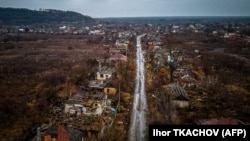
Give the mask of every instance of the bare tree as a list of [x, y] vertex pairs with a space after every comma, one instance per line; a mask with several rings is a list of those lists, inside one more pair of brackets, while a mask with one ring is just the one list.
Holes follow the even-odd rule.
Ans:
[[156, 104], [157, 108], [161, 113], [163, 117], [165, 122], [168, 123], [172, 123], [172, 119], [173, 115], [177, 114], [176, 113], [176, 110], [173, 104], [172, 103], [172, 98], [171, 96], [166, 89], [162, 88], [160, 89], [155, 91], [155, 94], [157, 98], [156, 99]]
[[221, 100], [226, 98], [226, 96], [227, 90], [223, 84], [219, 81], [218, 76], [214, 75], [209, 75], [203, 82], [204, 85], [208, 94], [209, 98], [213, 100]]

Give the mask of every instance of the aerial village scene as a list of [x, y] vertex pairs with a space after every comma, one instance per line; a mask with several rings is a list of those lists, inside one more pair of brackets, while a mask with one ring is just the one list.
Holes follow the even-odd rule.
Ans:
[[[147, 126], [151, 124], [200, 125], [250, 125], [250, 75], [250, 22], [249, 17], [239, 18], [226, 17], [218, 18], [166, 18], [162, 17], [156, 18], [94, 18], [83, 16], [84, 21], [73, 21], [76, 13], [67, 13], [70, 21], [42, 22], [38, 23], [28, 22], [23, 19], [18, 21], [25, 24], [12, 24], [17, 21], [4, 21], [4, 14], [0, 15], [0, 92], [1, 96], [0, 103], [0, 141], [123, 141], [143, 140], [148, 137]], [[41, 10], [35, 11], [24, 9], [1, 8], [1, 13], [8, 12], [19, 13], [24, 12], [34, 14], [41, 13], [57, 14], [66, 13], [59, 10]], [[146, 125], [141, 129], [141, 123]]]

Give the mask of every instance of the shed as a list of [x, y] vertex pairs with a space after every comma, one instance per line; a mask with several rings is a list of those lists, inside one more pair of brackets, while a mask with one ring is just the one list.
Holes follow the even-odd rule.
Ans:
[[189, 107], [189, 98], [183, 95], [180, 95], [178, 96], [173, 99], [173, 103], [176, 107], [180, 108], [184, 108]]
[[168, 68], [164, 66], [160, 66], [158, 69], [157, 75], [160, 77], [166, 76], [167, 78], [170, 74]]
[[106, 87], [105, 89], [104, 87], [104, 93], [107, 95], [116, 95], [117, 91], [117, 89], [115, 88], [110, 87]]

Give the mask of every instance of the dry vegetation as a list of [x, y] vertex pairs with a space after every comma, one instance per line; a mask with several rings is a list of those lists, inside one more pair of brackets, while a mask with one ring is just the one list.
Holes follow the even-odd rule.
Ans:
[[[102, 48], [101, 42], [103, 38], [100, 36], [78, 35], [16, 34], [10, 35], [1, 35], [0, 40], [0, 93], [2, 98], [0, 100], [0, 122], [0, 138], [8, 138], [13, 141], [32, 127], [39, 124], [49, 122], [49, 110], [51, 105], [60, 104], [69, 94], [77, 91], [79, 85], [85, 85], [88, 80], [93, 79], [98, 66], [96, 57], [105, 56], [107, 51]], [[148, 124], [157, 123], [191, 124], [202, 118], [223, 117], [233, 117], [249, 122], [250, 110], [249, 100], [250, 98], [249, 73], [250, 69], [249, 58], [250, 50], [242, 51], [246, 46], [240, 42], [232, 42], [215, 39], [207, 35], [177, 35], [162, 37], [166, 48], [172, 49], [176, 48], [182, 51], [189, 57], [195, 57], [194, 49], [201, 49], [202, 58], [199, 60], [182, 62], [183, 65], [190, 65], [195, 77], [200, 83], [200, 87], [193, 90], [188, 88], [189, 95], [195, 97], [192, 108], [182, 109], [177, 109], [171, 105], [167, 104], [172, 100], [167, 96], [167, 92], [160, 88], [162, 83], [159, 78], [152, 80], [147, 78], [147, 94], [149, 113]], [[128, 55], [128, 63], [121, 62], [116, 64], [116, 73], [110, 85], [117, 88], [120, 82], [122, 92], [127, 93], [129, 98], [122, 97], [121, 102], [122, 107], [114, 123], [122, 122], [122, 124], [108, 130], [102, 140], [126, 140], [129, 128], [130, 116], [134, 86], [135, 66], [135, 56], [134, 40], [130, 45], [130, 51]], [[200, 94], [208, 97], [202, 101], [195, 101], [198, 96], [199, 99]], [[143, 39], [142, 45], [146, 50], [146, 41]], [[225, 52], [219, 52], [214, 49], [223, 48]], [[201, 66], [203, 67], [202, 74], [197, 69]], [[156, 95], [155, 92], [157, 89], [161, 92]], [[200, 75], [204, 75], [204, 80], [201, 79]], [[211, 69], [216, 63], [216, 69]], [[189, 42], [196, 42], [191, 44]], [[169, 82], [163, 82], [168, 84]]]
[[[180, 64], [183, 65], [187, 65], [191, 67], [193, 74], [197, 81], [198, 87], [193, 89], [186, 89], [189, 95], [192, 99], [191, 102], [192, 106], [188, 108], [172, 110], [162, 106], [159, 107], [159, 101], [164, 103], [161, 105], [168, 105], [169, 100], [166, 94], [157, 99], [154, 91], [159, 88], [160, 77], [152, 81], [148, 88], [148, 99], [150, 115], [152, 115], [148, 120], [149, 124], [156, 123], [163, 124], [161, 123], [180, 124], [197, 124], [198, 120], [211, 118], [224, 117], [229, 117], [241, 120], [249, 123], [250, 109], [249, 101], [250, 99], [250, 86], [249, 84], [250, 78], [249, 74], [250, 68], [249, 58], [250, 59], [249, 45], [245, 45], [242, 40], [232, 41], [225, 40], [216, 38], [212, 36], [203, 34], [194, 34], [190, 33], [190, 35], [177, 35], [179, 34], [164, 36], [162, 38], [166, 45], [165, 48], [178, 49], [185, 53], [189, 58], [194, 58], [198, 55], [193, 51], [196, 49], [200, 50], [202, 57], [199, 59], [192, 59], [192, 61], [185, 61]], [[169, 115], [178, 115], [172, 121]], [[203, 67], [202, 71], [198, 71], [198, 67]], [[168, 93], [164, 90], [161, 90], [162, 93]], [[169, 81], [165, 84], [171, 83]], [[162, 116], [166, 114], [166, 117]]]
[[60, 101], [66, 98], [69, 93], [73, 93], [77, 90], [77, 86], [82, 85], [90, 79], [93, 79], [95, 74], [93, 74], [98, 66], [95, 60], [96, 57], [101, 56], [105, 53], [100, 44], [102, 37], [98, 36], [78, 35], [69, 35], [25, 34], [15, 33], [17, 34], [1, 35], [0, 40], [0, 92], [1, 96], [0, 103], [0, 130], [0, 139], [8, 138], [10, 140], [14, 140], [32, 127], [39, 124], [49, 122], [49, 110], [51, 105], [56, 104], [60, 104]]

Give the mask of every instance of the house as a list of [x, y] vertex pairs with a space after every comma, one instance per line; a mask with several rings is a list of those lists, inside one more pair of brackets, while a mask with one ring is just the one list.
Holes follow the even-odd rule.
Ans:
[[72, 128], [61, 125], [51, 125], [43, 134], [41, 137], [41, 141], [84, 141], [84, 137], [85, 139], [83, 132], [77, 129]]
[[[107, 98], [113, 100], [116, 98], [117, 98], [117, 89], [112, 87], [105, 87], [103, 91], [106, 96], [107, 94]], [[112, 101], [107, 101], [110, 102]]]
[[166, 59], [169, 54], [169, 50], [163, 48], [161, 49], [156, 49], [154, 55], [154, 60], [156, 63], [156, 64], [160, 65], [161, 63], [161, 65], [165, 63], [167, 60], [168, 59]]
[[170, 84], [162, 87], [166, 88], [166, 89], [170, 95], [172, 99], [173, 104], [177, 107], [180, 108], [186, 108], [190, 106], [190, 100], [185, 89], [180, 86], [180, 85], [176, 83], [171, 83], [173, 84]]
[[117, 53], [111, 56], [110, 57], [108, 60], [111, 61], [122, 61], [127, 62], [127, 56], [123, 54], [119, 53]]
[[106, 81], [111, 78], [113, 73], [114, 73], [114, 69], [110, 68], [106, 67], [108, 66], [102, 66], [104, 67], [100, 67], [96, 74], [96, 80]]
[[68, 99], [65, 103], [64, 109], [64, 113], [67, 114], [77, 116], [82, 116], [87, 115], [87, 116], [91, 115], [95, 115], [100, 116], [102, 113], [104, 107], [108, 106], [112, 103], [108, 103], [107, 96], [101, 91], [96, 90], [94, 91], [81, 90], [79, 91]]
[[89, 31], [89, 35], [104, 35], [105, 34], [102, 30], [97, 29]]
[[[64, 104], [64, 110], [62, 118], [59, 123], [65, 124], [69, 127], [70, 127], [81, 130], [82, 131], [87, 132], [87, 137], [90, 138], [92, 133], [96, 135], [97, 133], [99, 134], [105, 130], [106, 123], [107, 124], [105, 119], [109, 118], [112, 122], [114, 114], [112, 112], [111, 103], [111, 99], [108, 99], [108, 95], [105, 94], [103, 90], [91, 89], [86, 88], [82, 87], [77, 93], [70, 97], [69, 98]], [[58, 121], [55, 122], [58, 123]]]

